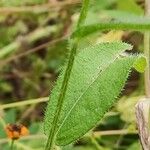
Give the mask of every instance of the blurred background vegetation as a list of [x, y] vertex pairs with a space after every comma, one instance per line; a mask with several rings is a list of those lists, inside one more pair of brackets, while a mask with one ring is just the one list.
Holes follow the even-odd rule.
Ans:
[[[20, 123], [28, 127], [30, 132], [28, 136], [22, 138], [15, 143], [15, 150], [43, 150], [46, 139], [43, 133], [42, 124], [47, 101], [51, 90], [52, 89], [68, 54], [68, 48], [67, 39], [76, 23], [81, 5], [81, 0], [0, 0], [0, 150], [9, 150], [9, 142], [4, 129], [6, 124], [11, 123]], [[119, 100], [105, 116], [104, 118], [95, 129], [81, 139], [70, 145], [62, 148], [64, 150], [140, 150], [139, 138], [137, 132], [135, 121], [134, 106], [139, 99], [144, 96], [143, 85], [143, 76], [134, 71], [132, 71], [131, 75], [119, 99]], [[117, 18], [118, 19], [133, 17], [137, 15], [144, 15], [144, 0], [92, 0], [91, 5], [86, 24], [90, 24], [96, 22], [110, 20]], [[143, 33], [135, 31], [104, 31], [106, 32], [97, 33], [88, 37], [80, 42], [80, 50], [88, 45], [92, 43], [121, 40], [132, 44], [134, 47], [132, 52], [137, 53], [143, 50]]]

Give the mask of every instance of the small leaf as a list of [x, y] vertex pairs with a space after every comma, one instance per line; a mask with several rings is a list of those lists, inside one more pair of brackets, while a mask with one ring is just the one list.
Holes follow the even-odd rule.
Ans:
[[147, 63], [146, 58], [144, 56], [140, 56], [142, 57], [138, 57], [140, 58], [136, 60], [133, 66], [137, 71], [142, 73], [143, 71], [144, 73]]

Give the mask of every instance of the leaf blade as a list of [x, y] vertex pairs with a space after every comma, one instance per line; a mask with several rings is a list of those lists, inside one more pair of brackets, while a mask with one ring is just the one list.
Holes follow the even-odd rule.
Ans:
[[[129, 71], [133, 65], [136, 59], [136, 57], [128, 57], [126, 58], [122, 58], [117, 60], [106, 69], [98, 78], [99, 81], [95, 82], [93, 86], [92, 86], [86, 91], [85, 96], [83, 95], [80, 100], [78, 104], [74, 107], [63, 125], [59, 131], [57, 135], [57, 144], [60, 145], [65, 145], [77, 139], [83, 135], [88, 131], [91, 129], [99, 122], [100, 118], [102, 118], [105, 113], [112, 105], [115, 101], [115, 97], [119, 95], [120, 91], [123, 87], [126, 80], [128, 76]], [[110, 93], [111, 89], [115, 89], [113, 93], [112, 91], [110, 95]], [[120, 82], [117, 82], [118, 78], [121, 78]], [[96, 96], [92, 95], [93, 92]], [[115, 74], [111, 74], [112, 71]], [[96, 89], [100, 89], [98, 90], [96, 92]], [[99, 101], [98, 98], [96, 98], [99, 97]], [[100, 108], [97, 107], [100, 106]], [[118, 84], [117, 86], [115, 85]]]
[[[71, 75], [69, 82], [69, 85], [66, 94], [65, 99], [62, 110], [58, 125], [59, 128], [61, 126], [63, 121], [66, 116], [66, 114], [82, 94], [96, 77], [98, 73], [114, 61], [119, 55], [121, 53], [127, 49], [131, 49], [131, 46], [125, 43], [115, 42], [111, 43], [102, 43], [91, 47], [86, 49], [79, 53], [75, 60]], [[56, 110], [58, 97], [62, 81], [62, 80], [61, 76], [58, 80], [57, 84], [54, 89], [52, 93], [50, 101], [49, 101], [46, 113], [45, 120], [45, 131], [47, 134], [50, 128], [51, 128], [52, 122], [54, 118], [54, 113]]]

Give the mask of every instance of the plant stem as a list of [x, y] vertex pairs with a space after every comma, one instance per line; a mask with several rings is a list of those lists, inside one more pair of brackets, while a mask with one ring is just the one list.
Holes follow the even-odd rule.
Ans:
[[91, 0], [83, 0], [83, 3], [80, 15], [77, 25], [77, 29], [83, 25], [85, 21], [88, 11], [89, 7], [89, 1]]
[[[147, 58], [148, 63], [147, 67], [145, 71], [145, 79], [144, 77], [145, 81], [145, 93], [147, 98], [150, 98], [150, 34], [149, 32], [145, 32], [144, 37], [144, 51], [145, 55]], [[145, 12], [146, 10], [146, 15], [150, 17], [150, 0], [146, 0], [145, 3], [146, 8]]]
[[82, 37], [82, 38], [88, 35], [95, 33], [99, 31], [117, 30], [134, 30], [141, 31], [150, 30], [150, 22], [146, 23], [146, 24], [141, 21], [141, 22], [135, 24], [134, 22], [118, 22], [120, 23], [116, 22], [106, 22], [97, 24], [89, 25], [85, 25], [82, 27], [81, 27], [72, 34], [72, 37]]
[[94, 136], [92, 136], [94, 135], [90, 136], [91, 141], [96, 150], [103, 150], [103, 149], [96, 140]]
[[16, 140], [15, 145], [17, 148], [18, 150], [20, 148], [22, 150], [35, 150], [35, 147], [34, 149], [27, 145], [19, 142], [17, 141]]
[[127, 129], [123, 129], [119, 130], [115, 130], [101, 131], [97, 131], [93, 133], [94, 137], [107, 136], [108, 136], [111, 135], [109, 136], [114, 135], [121, 135], [134, 134], [138, 134], [138, 131], [136, 130], [131, 131]]
[[24, 101], [11, 103], [9, 104], [5, 104], [0, 106], [0, 110], [5, 109], [16, 107], [28, 105], [39, 103], [46, 102], [48, 101], [48, 97], [40, 97], [42, 98], [32, 99], [26, 100]]
[[13, 150], [14, 144], [14, 140], [11, 141], [10, 150]]
[[[54, 145], [55, 136], [57, 128], [57, 125], [61, 111], [63, 104], [64, 99], [66, 92], [68, 84], [68, 80], [69, 82], [71, 72], [75, 57], [77, 48], [78, 46], [79, 39], [77, 37], [76, 39], [72, 39], [73, 41], [73, 42], [69, 58], [68, 63], [66, 68], [64, 77], [61, 88], [58, 100], [57, 107], [55, 114], [55, 116], [53, 120], [52, 127], [50, 130], [49, 136], [47, 142], [45, 150], [52, 150]], [[77, 24], [77, 28], [79, 28], [84, 22], [86, 18], [89, 4], [89, 0], [83, 0], [83, 3], [79, 19]]]
[[[148, 64], [146, 69], [145, 72], [144, 76], [145, 84], [145, 93], [147, 98], [150, 98], [150, 32], [145, 32], [144, 37], [144, 53], [147, 58], [147, 60]], [[150, 0], [145, 0], [145, 6], [146, 6], [145, 10], [145, 14], [149, 17], [150, 17]], [[148, 119], [149, 117], [148, 122], [148, 133], [150, 130], [150, 117], [149, 119], [150, 115], [150, 110], [149, 108]]]
[[64, 98], [66, 91], [68, 83], [68, 81], [70, 77], [71, 72], [74, 60], [75, 55], [76, 53], [77, 45], [77, 41], [75, 41], [75, 43], [73, 45], [70, 56], [68, 63], [68, 64], [65, 74], [61, 89], [58, 101], [57, 108], [56, 110], [54, 119], [52, 124], [53, 124], [51, 129], [50, 132], [46, 146], [46, 149], [44, 150], [52, 150], [54, 142], [55, 135], [57, 127], [57, 124], [61, 110], [63, 103]]

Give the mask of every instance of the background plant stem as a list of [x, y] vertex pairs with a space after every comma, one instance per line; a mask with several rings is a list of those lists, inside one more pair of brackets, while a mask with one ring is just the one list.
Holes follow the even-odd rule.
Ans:
[[[74, 61], [74, 57], [75, 59], [76, 52], [78, 45], [79, 40], [77, 37], [76, 39], [72, 39], [73, 41], [73, 42], [69, 58], [68, 63], [66, 68], [64, 77], [61, 88], [58, 100], [57, 107], [55, 114], [54, 120], [53, 121], [52, 128], [50, 130], [49, 136], [47, 142], [45, 150], [52, 150], [54, 145], [55, 136], [57, 128], [57, 125], [61, 111], [65, 95], [67, 89], [68, 83], [70, 76], [72, 68]], [[83, 3], [79, 19], [77, 24], [77, 28], [79, 28], [84, 22], [86, 18], [88, 10], [89, 2], [89, 0], [83, 0]]]
[[93, 136], [90, 136], [91, 141], [96, 150], [103, 150], [103, 149], [96, 140]]
[[[145, 71], [145, 91], [146, 97], [150, 98], [150, 32], [145, 32], [144, 37], [144, 51], [145, 55], [147, 58], [148, 63], [147, 67]], [[146, 15], [150, 17], [150, 0], [146, 0], [145, 3], [145, 7], [146, 7], [145, 11]]]
[[18, 102], [17, 102], [6, 104], [0, 106], [0, 110], [5, 109], [16, 107], [28, 105], [40, 103], [49, 101], [48, 100], [48, 97], [40, 97], [42, 98], [32, 99], [26, 100]]
[[14, 142], [14, 140], [11, 141], [10, 149], [13, 150]]

